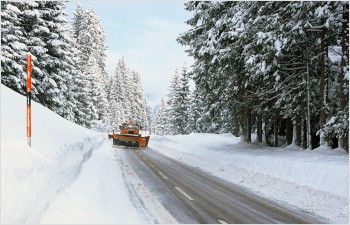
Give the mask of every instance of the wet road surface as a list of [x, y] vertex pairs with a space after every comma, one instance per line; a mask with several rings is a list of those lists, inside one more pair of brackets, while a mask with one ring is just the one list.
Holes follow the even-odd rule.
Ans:
[[194, 167], [191, 167], [180, 162], [162, 155], [150, 148], [146, 150], [122, 150], [125, 158], [138, 176], [151, 192], [177, 221], [181, 223], [220, 223], [224, 224], [245, 223], [253, 224], [260, 223], [326, 223], [324, 219], [316, 217], [289, 207], [280, 205], [270, 200], [254, 194], [238, 186], [213, 176]]

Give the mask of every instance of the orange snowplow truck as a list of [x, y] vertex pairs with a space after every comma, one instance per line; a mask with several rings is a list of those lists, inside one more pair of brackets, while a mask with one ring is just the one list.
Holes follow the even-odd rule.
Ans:
[[147, 147], [150, 136], [143, 136], [139, 133], [141, 128], [137, 123], [133, 122], [127, 122], [118, 127], [120, 128], [120, 133], [116, 133], [112, 132], [112, 134], [108, 134], [109, 139], [113, 138], [113, 146], [122, 146], [136, 148], [145, 148]]

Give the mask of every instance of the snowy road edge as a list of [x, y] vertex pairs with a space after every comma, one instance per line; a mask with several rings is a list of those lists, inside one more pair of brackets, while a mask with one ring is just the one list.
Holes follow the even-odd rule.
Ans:
[[127, 162], [120, 157], [120, 152], [118, 152], [120, 160], [120, 164], [124, 180], [128, 190], [129, 190], [130, 197], [133, 203], [136, 208], [140, 213], [149, 223], [172, 224], [177, 224], [179, 223], [164, 207], [152, 194], [146, 187]]

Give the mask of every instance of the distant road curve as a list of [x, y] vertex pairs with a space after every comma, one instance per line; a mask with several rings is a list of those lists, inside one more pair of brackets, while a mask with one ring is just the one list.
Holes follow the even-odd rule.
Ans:
[[202, 171], [165, 156], [149, 148], [146, 150], [123, 150], [125, 156], [135, 172], [138, 176], [148, 187], [153, 195], [157, 196], [165, 208], [181, 223], [220, 223], [224, 224], [245, 223], [253, 224], [260, 223], [288, 223], [292, 224], [297, 223], [327, 223], [326, 219], [320, 218], [285, 206], [279, 205], [275, 202], [256, 195], [236, 185], [229, 183]]

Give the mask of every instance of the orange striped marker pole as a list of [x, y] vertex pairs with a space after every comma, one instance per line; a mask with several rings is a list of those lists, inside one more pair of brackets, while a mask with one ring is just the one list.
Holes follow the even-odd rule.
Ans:
[[31, 145], [31, 85], [32, 67], [31, 63], [32, 61], [31, 54], [28, 54], [27, 61], [27, 94], [26, 92], [27, 98], [27, 142], [30, 147]]

